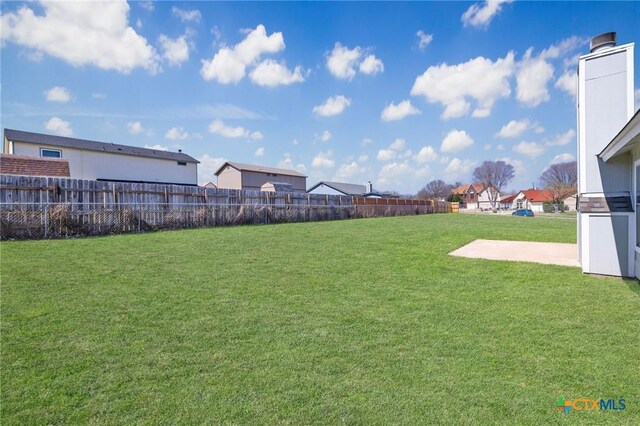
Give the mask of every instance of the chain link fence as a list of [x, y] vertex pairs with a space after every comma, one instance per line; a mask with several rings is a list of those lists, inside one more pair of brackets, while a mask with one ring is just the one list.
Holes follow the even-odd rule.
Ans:
[[46, 204], [13, 203], [0, 205], [0, 238], [4, 240], [11, 239], [37, 239], [103, 235], [201, 227], [317, 221], [434, 213], [434, 207], [409, 205], [403, 206], [366, 206], [360, 205], [338, 206], [282, 205], [254, 205], [238, 204], [216, 205], [190, 204], [119, 204], [115, 205], [58, 203]]

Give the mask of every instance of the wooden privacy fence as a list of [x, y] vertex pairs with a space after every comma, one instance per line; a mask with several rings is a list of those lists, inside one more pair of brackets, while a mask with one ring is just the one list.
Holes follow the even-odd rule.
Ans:
[[197, 227], [312, 221], [386, 216], [424, 214], [449, 211], [439, 203], [427, 200], [372, 198], [285, 192], [277, 193], [157, 184], [126, 183], [1, 175], [0, 180], [0, 239], [48, 238], [95, 235]]

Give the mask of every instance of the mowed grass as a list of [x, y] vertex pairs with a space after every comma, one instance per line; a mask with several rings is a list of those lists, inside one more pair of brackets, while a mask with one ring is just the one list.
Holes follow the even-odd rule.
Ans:
[[[640, 287], [638, 282], [582, 275], [578, 268], [449, 257], [447, 253], [477, 238], [562, 242], [576, 242], [575, 220], [451, 214], [327, 222], [204, 229], [69, 240], [12, 242], [1, 243], [1, 424], [95, 423], [100, 424], [170, 423], [311, 424], [346, 423], [359, 424], [455, 424], [640, 423]], [[625, 398], [627, 411], [557, 413], [553, 405], [560, 398]]]

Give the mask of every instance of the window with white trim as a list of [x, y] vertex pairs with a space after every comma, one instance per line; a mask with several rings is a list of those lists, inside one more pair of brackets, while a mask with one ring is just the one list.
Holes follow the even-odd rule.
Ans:
[[40, 148], [40, 157], [53, 158], [62, 158], [62, 154], [61, 150], [44, 148]]

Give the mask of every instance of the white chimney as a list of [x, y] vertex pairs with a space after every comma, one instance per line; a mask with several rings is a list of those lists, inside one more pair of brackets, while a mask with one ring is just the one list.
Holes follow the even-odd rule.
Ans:
[[578, 224], [578, 256], [584, 272], [611, 275], [628, 275], [628, 265], [612, 261], [614, 251], [619, 250], [620, 235], [629, 234], [628, 216], [611, 208], [609, 200], [613, 197], [629, 193], [629, 184], [632, 178], [630, 169], [625, 161], [619, 160], [604, 161], [598, 156], [634, 114], [634, 78], [633, 61], [634, 43], [616, 46], [616, 33], [605, 33], [592, 39], [589, 54], [580, 57], [578, 67], [577, 126], [577, 150], [579, 203]]
[[373, 193], [373, 189], [372, 184], [369, 180], [366, 187], [367, 187], [367, 193]]

